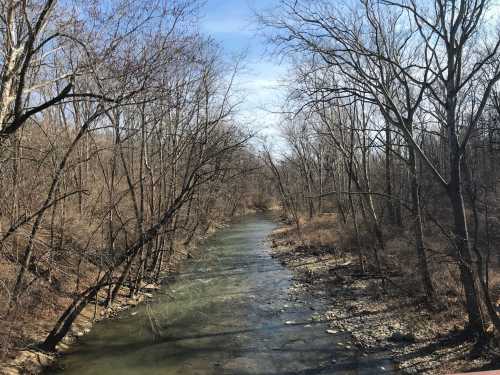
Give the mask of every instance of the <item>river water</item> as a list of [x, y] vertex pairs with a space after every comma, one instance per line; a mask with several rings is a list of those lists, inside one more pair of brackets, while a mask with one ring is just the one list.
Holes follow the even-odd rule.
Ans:
[[206, 241], [199, 256], [186, 262], [178, 276], [160, 290], [152, 301], [122, 313], [118, 318], [97, 323], [89, 334], [81, 338], [60, 361], [60, 369], [51, 373], [84, 374], [204, 375], [221, 374], [241, 375], [258, 374], [278, 375], [299, 374], [364, 374], [391, 373], [390, 364], [364, 356], [349, 345], [349, 334], [327, 334], [328, 324], [317, 317], [322, 305], [316, 301], [289, 297], [288, 290], [293, 282], [291, 273], [271, 257], [266, 239], [276, 225], [264, 215], [251, 215], [238, 220]]

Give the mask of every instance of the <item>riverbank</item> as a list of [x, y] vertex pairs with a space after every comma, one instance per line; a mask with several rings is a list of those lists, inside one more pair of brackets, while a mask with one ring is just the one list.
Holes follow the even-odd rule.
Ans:
[[[56, 352], [52, 353], [42, 352], [36, 348], [37, 344], [43, 341], [52, 328], [54, 322], [70, 302], [70, 298], [66, 296], [60, 296], [51, 303], [51, 309], [24, 328], [22, 335], [26, 344], [18, 347], [8, 354], [7, 358], [0, 363], [0, 375], [42, 374], [46, 369], [57, 364], [58, 358], [66, 352], [78, 339], [91, 331], [95, 323], [108, 319], [112, 319], [122, 312], [138, 305], [154, 297], [154, 293], [159, 289], [161, 285], [150, 283], [143, 283], [135, 295], [131, 297], [129, 288], [124, 284], [111, 307], [105, 306], [104, 302], [107, 298], [107, 290], [102, 289], [95, 301], [84, 308], [72, 325], [71, 329], [62, 341], [56, 348]], [[225, 223], [218, 223], [211, 226], [205, 235], [199, 235], [190, 247], [175, 252], [175, 256], [171, 257], [166, 274], [175, 274], [182, 262], [197, 252], [199, 242], [204, 241], [219, 230], [228, 225]], [[89, 275], [82, 279], [91, 283], [95, 275]], [[86, 283], [80, 286], [85, 287]]]
[[270, 256], [269, 244], [266, 240], [276, 226], [268, 215], [250, 215], [234, 221], [229, 227], [219, 231], [199, 247], [201, 254], [183, 263], [175, 278], [159, 290], [152, 302], [122, 314], [116, 319], [104, 321], [78, 342], [62, 358], [53, 374], [76, 375], [113, 374], [126, 375], [200, 374], [207, 375], [236, 374], [261, 374], [276, 375], [302, 373], [306, 374], [373, 375], [374, 366], [379, 367], [371, 358], [361, 358], [345, 334], [327, 334], [328, 324], [319, 318], [321, 310], [316, 302], [306, 298], [290, 298], [288, 292], [293, 285], [291, 272]]
[[408, 286], [403, 275], [396, 275], [385, 281], [371, 277], [370, 273], [360, 274], [356, 255], [340, 248], [339, 234], [334, 231], [335, 217], [322, 217], [302, 226], [302, 242], [298, 238], [294, 225], [283, 225], [272, 234], [273, 256], [292, 270], [299, 289], [305, 289], [315, 298], [322, 300], [327, 310], [325, 317], [331, 324], [331, 334], [339, 331], [351, 332], [353, 343], [366, 355], [378, 354], [382, 356], [389, 356], [402, 373], [440, 374], [499, 368], [492, 352], [480, 355], [474, 353], [474, 343], [463, 340], [461, 334], [463, 327], [463, 316], [457, 303], [446, 300], [439, 309], [429, 310], [418, 295], [408, 294]]
[[[129, 298], [127, 288], [122, 288], [122, 292], [118, 295], [113, 306], [108, 308], [99, 303], [92, 304], [85, 307], [73, 324], [71, 329], [63, 340], [57, 347], [56, 353], [45, 353], [36, 349], [36, 343], [42, 341], [49, 331], [52, 320], [39, 321], [39, 330], [32, 333], [36, 339], [31, 346], [16, 352], [11, 360], [4, 363], [0, 364], [0, 374], [5, 375], [36, 374], [42, 373], [45, 369], [54, 365], [60, 355], [61, 355], [79, 338], [90, 332], [94, 324], [104, 319], [112, 318], [121, 312], [139, 304], [148, 299], [152, 298], [155, 290], [159, 289], [159, 286], [155, 284], [144, 284], [141, 289], [133, 298]], [[99, 296], [98, 301], [104, 301], [107, 297], [104, 291]]]

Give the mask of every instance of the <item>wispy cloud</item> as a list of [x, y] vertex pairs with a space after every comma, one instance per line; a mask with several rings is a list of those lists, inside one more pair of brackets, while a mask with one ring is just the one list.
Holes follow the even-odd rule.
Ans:
[[287, 71], [287, 67], [265, 57], [266, 46], [264, 41], [256, 35], [257, 26], [254, 16], [254, 11], [266, 8], [275, 4], [278, 0], [207, 0], [206, 15], [202, 23], [202, 30], [217, 40], [223, 47], [229, 55], [245, 53], [247, 57], [244, 70], [238, 77], [235, 83], [236, 89], [241, 100], [238, 113], [238, 119], [260, 135], [267, 138], [280, 139], [279, 124], [281, 117], [278, 113], [284, 98], [285, 92], [282, 83]]

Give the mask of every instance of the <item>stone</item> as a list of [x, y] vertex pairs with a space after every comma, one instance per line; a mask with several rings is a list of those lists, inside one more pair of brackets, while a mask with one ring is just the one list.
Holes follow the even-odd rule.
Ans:
[[153, 291], [158, 290], [161, 288], [158, 285], [154, 284], [147, 284], [143, 286], [142, 289], [148, 291]]

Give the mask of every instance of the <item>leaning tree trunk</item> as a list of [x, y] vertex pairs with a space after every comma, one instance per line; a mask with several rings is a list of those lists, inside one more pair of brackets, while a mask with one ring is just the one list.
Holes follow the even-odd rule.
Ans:
[[101, 287], [100, 282], [108, 278], [108, 274], [105, 274], [100, 280], [98, 284], [88, 289], [77, 297], [61, 316], [54, 327], [45, 340], [40, 346], [40, 349], [50, 352], [54, 352], [57, 345], [66, 335], [74, 321], [89, 302], [96, 297]]

